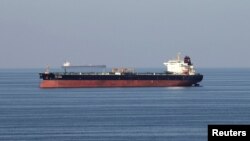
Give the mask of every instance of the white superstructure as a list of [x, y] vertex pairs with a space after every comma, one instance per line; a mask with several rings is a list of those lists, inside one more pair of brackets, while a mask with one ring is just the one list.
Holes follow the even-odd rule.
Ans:
[[187, 56], [183, 59], [181, 59], [180, 54], [178, 54], [176, 59], [170, 60], [168, 62], [164, 62], [164, 64], [167, 68], [167, 72], [178, 75], [195, 75], [195, 70], [193, 64], [192, 65], [190, 57]]

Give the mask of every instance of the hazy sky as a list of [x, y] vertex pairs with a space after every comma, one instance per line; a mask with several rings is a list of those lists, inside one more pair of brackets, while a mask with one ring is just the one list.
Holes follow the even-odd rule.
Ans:
[[176, 56], [177, 52], [191, 56], [193, 63], [198, 67], [250, 67], [250, 0], [0, 0], [0, 68], [31, 68], [44, 67], [48, 64], [53, 67], [59, 67], [65, 60], [69, 60], [73, 64], [105, 64], [111, 67], [115, 66], [138, 67], [162, 67], [163, 62]]

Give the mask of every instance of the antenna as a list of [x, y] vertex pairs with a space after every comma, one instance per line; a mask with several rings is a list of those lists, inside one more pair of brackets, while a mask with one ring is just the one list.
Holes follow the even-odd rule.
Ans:
[[180, 61], [180, 57], [181, 53], [179, 51], [177, 55], [177, 60]]

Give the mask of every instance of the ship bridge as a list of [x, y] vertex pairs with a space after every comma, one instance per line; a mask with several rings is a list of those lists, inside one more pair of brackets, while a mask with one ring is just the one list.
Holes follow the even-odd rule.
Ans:
[[167, 72], [174, 74], [181, 75], [179, 74], [184, 75], [182, 74], [187, 75], [195, 75], [195, 71], [194, 67], [191, 62], [191, 60], [189, 56], [185, 56], [184, 59], [181, 59], [180, 54], [180, 53], [178, 54], [176, 59], [170, 60], [167, 62], [162, 63], [167, 67]]

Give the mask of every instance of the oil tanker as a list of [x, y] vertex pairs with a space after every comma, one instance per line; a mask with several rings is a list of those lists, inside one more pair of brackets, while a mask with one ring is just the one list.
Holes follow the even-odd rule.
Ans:
[[[64, 71], [60, 72], [51, 72], [47, 68], [44, 73], [39, 73], [41, 81], [40, 86], [42, 88], [81, 88], [112, 87], [175, 87], [196, 86], [200, 86], [197, 84], [203, 80], [203, 75], [196, 72], [189, 56], [185, 56], [182, 60], [179, 54], [178, 54], [176, 59], [170, 60], [163, 63], [166, 67], [166, 71], [161, 73], [149, 72], [136, 72], [131, 68], [113, 68], [112, 71], [108, 72], [105, 71], [106, 65], [97, 65], [75, 66], [71, 65], [70, 62], [65, 62], [63, 65]], [[78, 72], [69, 72], [68, 69], [70, 68], [91, 68], [91, 71], [83, 72], [82, 71]], [[104, 70], [98, 73], [92, 70], [96, 68], [100, 68]]]

